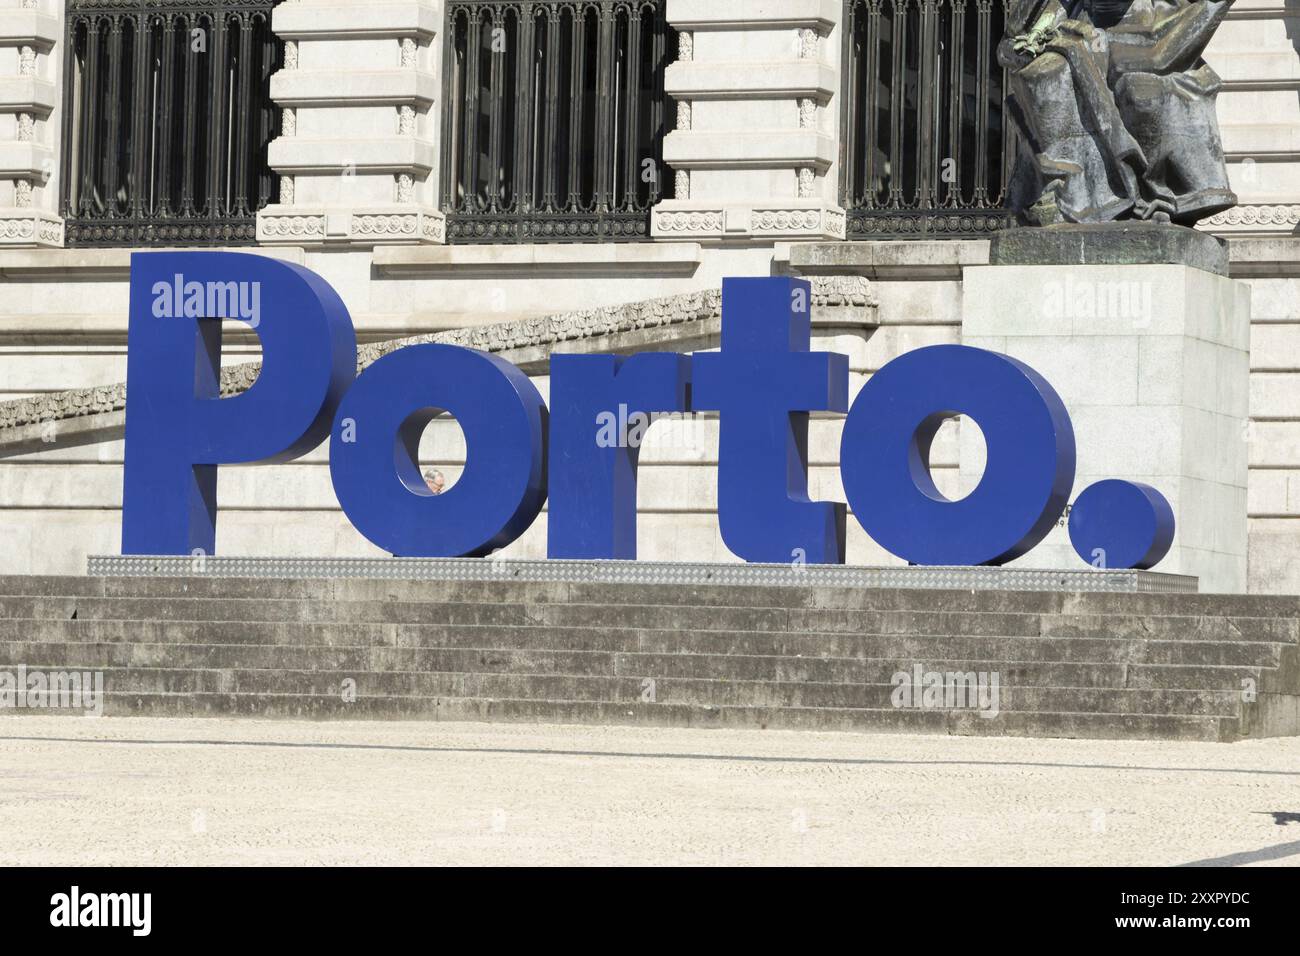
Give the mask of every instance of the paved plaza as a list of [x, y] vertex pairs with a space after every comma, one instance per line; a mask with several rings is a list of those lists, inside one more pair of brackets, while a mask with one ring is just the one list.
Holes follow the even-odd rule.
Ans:
[[255, 864], [1167, 864], [1300, 865], [1300, 739], [1272, 739], [1231, 745], [448, 723], [330, 723], [5, 716], [0, 731], [0, 864]]

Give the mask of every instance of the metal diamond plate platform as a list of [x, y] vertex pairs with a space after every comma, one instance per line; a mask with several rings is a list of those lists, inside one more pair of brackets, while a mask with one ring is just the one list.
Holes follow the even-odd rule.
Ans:
[[691, 563], [626, 561], [405, 558], [320, 558], [132, 556], [90, 556], [87, 571], [93, 577], [202, 577], [308, 579], [362, 579], [452, 581], [504, 581], [708, 585], [892, 588], [1029, 591], [1195, 593], [1199, 586], [1196, 577], [1142, 571], [1077, 569], [1065, 570], [982, 567], [890, 567]]

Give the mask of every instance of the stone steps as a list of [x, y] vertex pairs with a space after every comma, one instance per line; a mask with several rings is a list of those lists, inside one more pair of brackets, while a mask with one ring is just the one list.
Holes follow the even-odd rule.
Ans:
[[[656, 703], [698, 706], [734, 706], [776, 708], [858, 708], [868, 710], [891, 710], [892, 683], [815, 682], [810, 680], [670, 678], [616, 677], [561, 673], [486, 673], [463, 670], [434, 672], [430, 671], [347, 671], [358, 697], [391, 697], [429, 699], [456, 697], [584, 702], [635, 701], [650, 693]], [[1002, 685], [996, 705], [999, 712], [1148, 714], [1235, 717], [1240, 692], [1228, 690], [1032, 687]], [[287, 686], [306, 697], [342, 697], [341, 672], [316, 670], [102, 667], [105, 686], [118, 696], [231, 694], [260, 696], [281, 693]]]
[[923, 660], [942, 658], [1004, 662], [1060, 662], [1253, 667], [1278, 667], [1285, 643], [1239, 640], [1174, 640], [1143, 637], [1009, 636], [954, 630], [944, 633], [772, 631], [725, 631], [708, 629], [466, 625], [371, 625], [277, 622], [188, 622], [0, 620], [0, 642], [45, 645], [172, 643], [271, 646], [314, 644], [331, 648], [364, 647], [395, 658], [417, 651], [487, 650], [523, 654], [619, 654], [777, 656], [799, 659], [834, 658]]
[[[0, 642], [0, 665], [13, 667], [39, 658], [47, 666], [68, 669], [173, 668], [348, 672], [452, 672], [596, 675], [734, 680], [802, 681], [829, 683], [887, 684], [898, 673], [908, 671], [916, 662], [914, 658], [791, 656], [687, 653], [567, 652], [482, 648], [405, 648], [303, 645], [50, 642], [11, 642]], [[1015, 686], [1132, 689], [1211, 690], [1260, 679], [1269, 666], [1144, 664], [966, 659], [931, 657], [922, 661], [928, 670], [969, 672], [996, 664], [1003, 680]]]
[[0, 598], [0, 619], [148, 622], [187, 622], [438, 625], [455, 626], [521, 626], [555, 628], [604, 627], [609, 623], [611, 605], [618, 607], [618, 627], [705, 631], [912, 634], [916, 633], [990, 635], [1009, 637], [1122, 637], [1149, 640], [1236, 640], [1292, 643], [1300, 634], [1300, 622], [1295, 617], [1118, 614], [984, 611], [919, 609], [867, 609], [581, 603], [442, 602], [426, 601], [324, 600], [304, 598], [252, 599], [165, 597], [102, 597], [4, 596]]
[[[107, 714], [225, 714], [268, 717], [547, 720], [838, 730], [1220, 740], [1300, 731], [1300, 600], [1282, 597], [623, 584], [501, 581], [455, 582], [185, 578], [1, 578], [0, 583], [0, 670], [103, 672]], [[895, 707], [896, 674], [911, 675], [918, 664], [924, 672], [997, 675], [997, 716], [981, 717], [977, 706]]]
[[304, 599], [344, 601], [385, 601], [446, 603], [612, 603], [646, 605], [717, 606], [780, 608], [831, 608], [873, 610], [922, 610], [939, 606], [950, 610], [1046, 613], [1077, 613], [1185, 616], [1296, 617], [1300, 614], [1300, 596], [1133, 593], [1070, 593], [1031, 591], [904, 589], [894, 588], [766, 587], [506, 581], [431, 581], [355, 579], [338, 580], [200, 577], [178, 578], [0, 576], [0, 598], [52, 596], [62, 598], [91, 597], [156, 598], [179, 597], [239, 600]]
[[237, 716], [267, 719], [383, 719], [619, 724], [707, 728], [773, 729], [889, 733], [921, 733], [1109, 739], [1165, 739], [1229, 741], [1248, 735], [1240, 718], [1157, 714], [1063, 713], [1001, 713], [996, 719], [986, 719], [971, 711], [799, 707], [706, 706], [639, 702], [606, 702], [460, 697], [375, 697], [346, 702], [339, 697], [301, 694], [117, 694], [107, 693], [105, 711], [108, 716]]

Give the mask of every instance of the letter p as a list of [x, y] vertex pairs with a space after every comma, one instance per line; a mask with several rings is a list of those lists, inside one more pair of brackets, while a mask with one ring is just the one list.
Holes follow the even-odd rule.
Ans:
[[[218, 252], [140, 253], [132, 255], [128, 357], [122, 545], [123, 554], [182, 555], [215, 553], [218, 464], [286, 462], [310, 452], [328, 436], [335, 411], [356, 375], [356, 337], [346, 306], [325, 280], [305, 268], [256, 255]], [[243, 320], [231, 289], [246, 289], [260, 304], [256, 330], [264, 353], [261, 372], [248, 390], [228, 398], [220, 398], [222, 319]]]

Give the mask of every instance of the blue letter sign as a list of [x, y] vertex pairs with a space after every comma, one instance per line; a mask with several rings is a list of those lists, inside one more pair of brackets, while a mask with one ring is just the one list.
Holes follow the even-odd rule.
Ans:
[[[848, 408], [848, 362], [842, 354], [811, 351], [810, 284], [787, 277], [724, 279], [721, 348], [719, 352], [552, 356], [550, 413], [528, 376], [496, 355], [431, 343], [398, 349], [373, 363], [355, 383], [356, 339], [346, 307], [326, 282], [308, 270], [260, 256], [225, 253], [152, 253], [132, 256], [122, 553], [170, 555], [214, 552], [218, 465], [289, 461], [330, 438], [330, 473], [340, 505], [358, 531], [378, 547], [398, 556], [482, 556], [507, 546], [532, 526], [550, 494], [548, 553], [552, 558], [635, 559], [639, 443], [657, 416], [716, 411], [719, 417], [718, 520], [724, 544], [745, 561], [834, 564], [844, 562], [846, 504], [811, 500], [808, 487], [809, 413], [847, 413], [841, 444], [841, 475], [847, 500], [868, 536], [897, 556], [920, 565], [1002, 564], [1025, 554], [1045, 537], [1065, 511], [1075, 478], [1075, 436], [1063, 400], [1036, 371], [1006, 355], [959, 345], [928, 347], [899, 356], [875, 373]], [[1173, 510], [1158, 490], [1136, 482], [1108, 479], [1081, 491], [1069, 516], [1070, 541], [1083, 560], [1100, 568], [1150, 568], [1164, 557], [1174, 540]], [[930, 446], [943, 420], [967, 415], [984, 433], [988, 462], [976, 489], [958, 502], [941, 495], [930, 474]], [[431, 494], [419, 473], [419, 443], [426, 426], [441, 413], [455, 417], [465, 434], [468, 456], [462, 477], [442, 495]], [[243, 394], [219, 397], [222, 319], [247, 322], [262, 340], [263, 368]]]
[[689, 356], [672, 353], [643, 353], [626, 358], [609, 355], [553, 355], [551, 361], [549, 470], [550, 474], [550, 503], [548, 519], [548, 556], [553, 558], [636, 559], [637, 468], [641, 441], [657, 413], [687, 412], [691, 369]]
[[844, 563], [845, 504], [810, 501], [807, 488], [807, 452], [808, 412], [815, 411], [843, 412], [847, 409], [848, 357], [838, 353], [811, 353], [811, 286], [806, 280], [784, 278], [724, 279], [721, 352], [695, 355], [693, 408], [720, 412], [718, 510], [721, 535], [730, 551], [749, 562]]
[[[926, 347], [901, 356], [880, 369], [859, 393], [845, 423], [841, 451], [841, 471], [846, 495], [865, 531], [882, 547], [916, 565], [1000, 565], [1025, 553], [1042, 540], [1064, 511], [1075, 475], [1075, 438], [1065, 406], [1051, 386], [1030, 368], [1004, 355], [958, 345]], [[970, 416], [984, 433], [988, 456], [984, 476], [972, 493], [960, 501], [950, 501], [934, 487], [929, 468], [930, 444], [943, 421], [957, 414]]]
[[[486, 352], [427, 343], [402, 349], [380, 358], [361, 375], [338, 411], [331, 437], [331, 472], [338, 501], [355, 527], [374, 544], [397, 556], [440, 557], [485, 555], [512, 542], [533, 523], [546, 498], [543, 464], [544, 402], [530, 380], [514, 366]], [[418, 467], [418, 445], [425, 427], [443, 410], [454, 416], [465, 434], [467, 453], [465, 472], [452, 488], [435, 497], [427, 487]]]
[[[290, 461], [313, 449], [326, 437], [337, 406], [356, 375], [356, 338], [348, 311], [329, 283], [305, 268], [257, 255], [209, 252], [203, 253], [140, 253], [132, 255], [123, 508], [123, 554], [212, 554], [215, 546], [217, 466], [222, 464]], [[222, 399], [219, 394], [222, 319], [244, 321], [258, 333], [264, 360], [257, 380], [242, 394]]]

